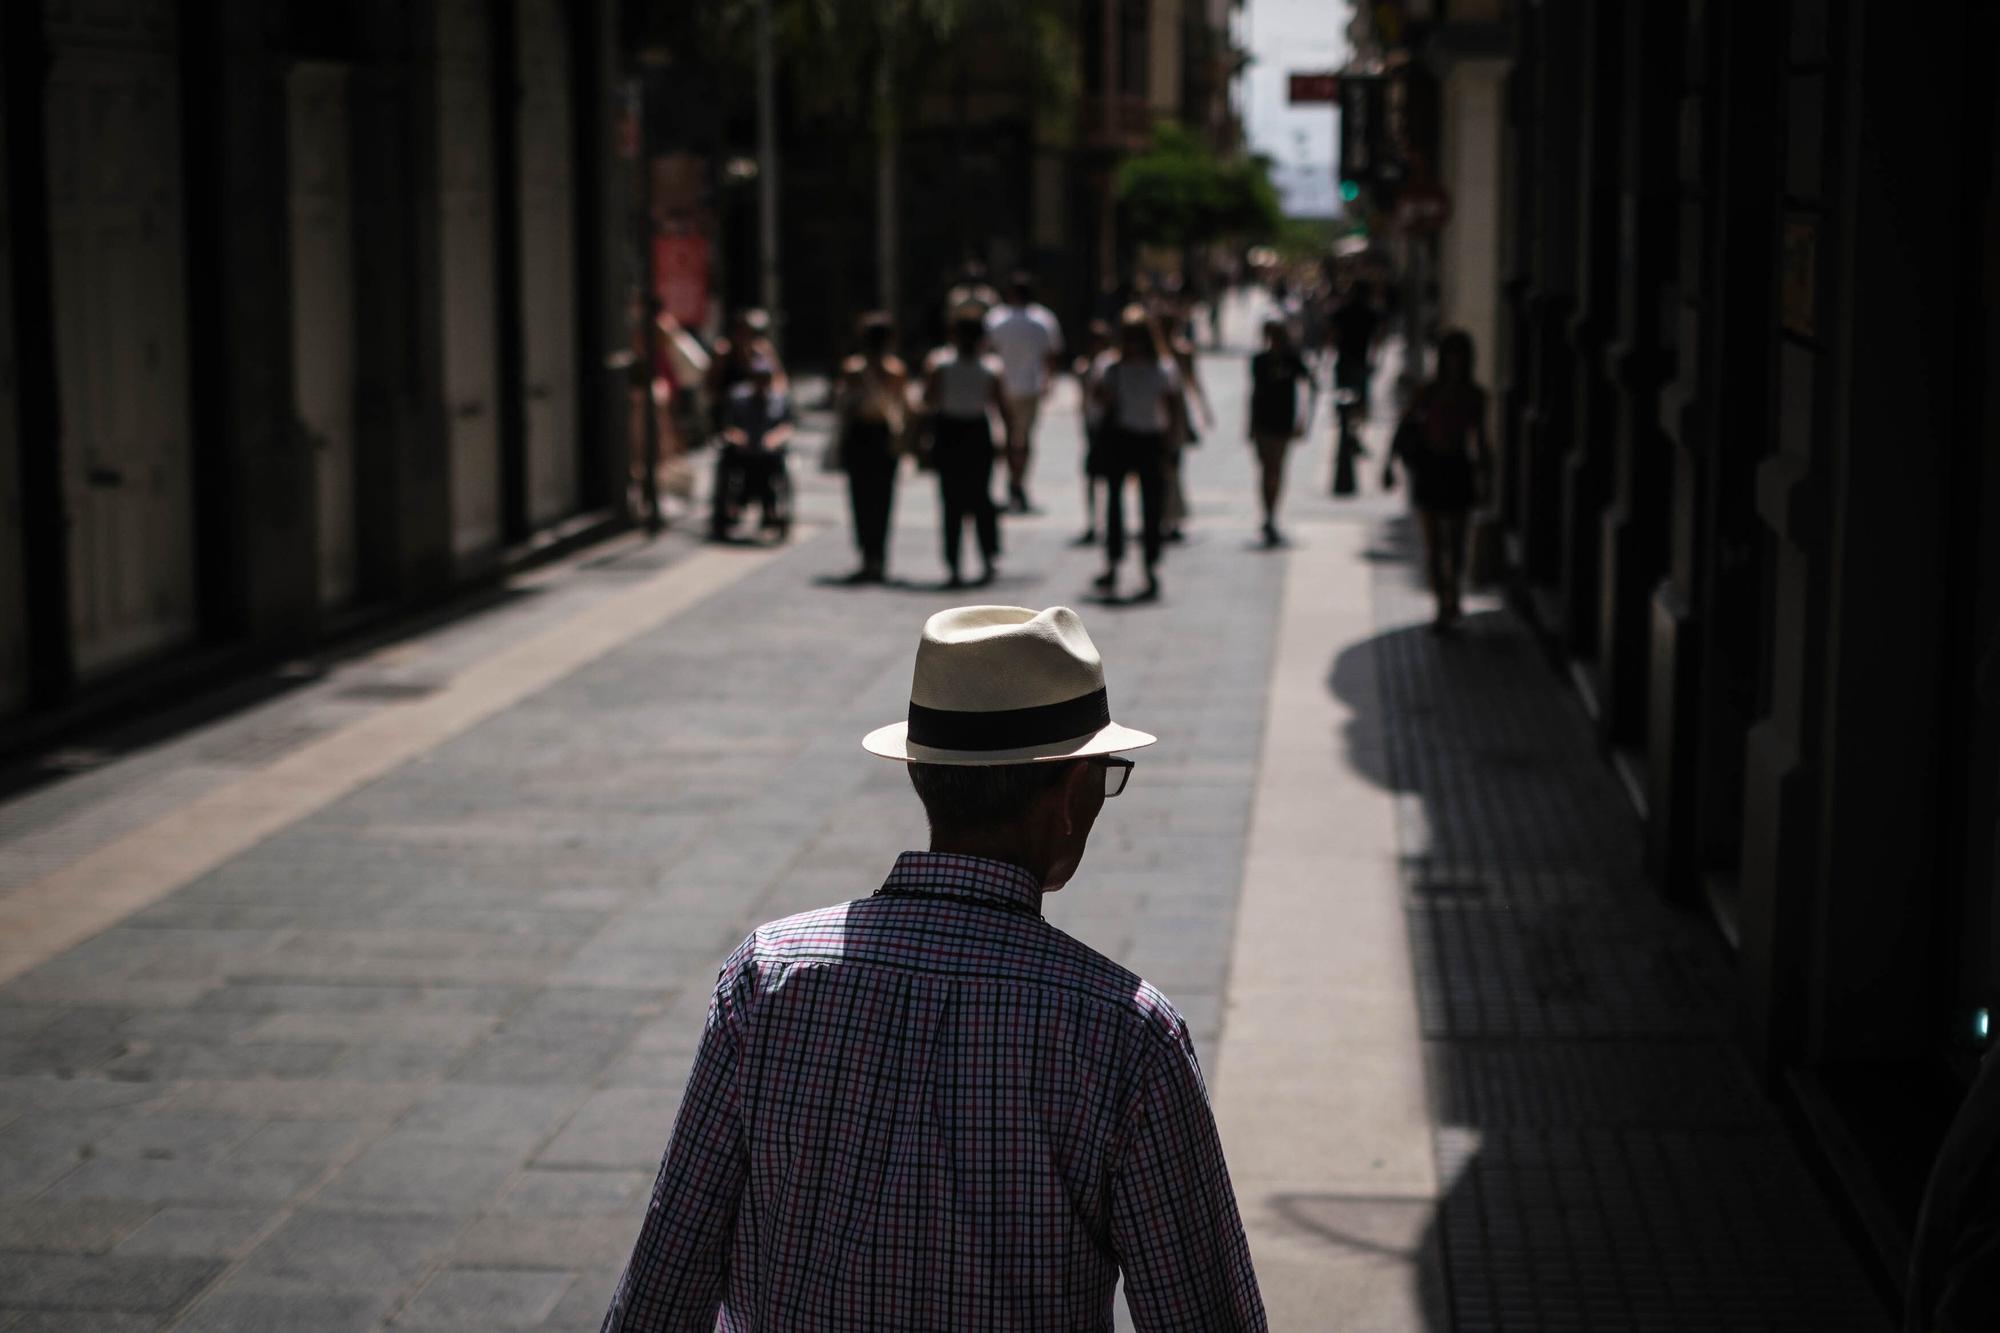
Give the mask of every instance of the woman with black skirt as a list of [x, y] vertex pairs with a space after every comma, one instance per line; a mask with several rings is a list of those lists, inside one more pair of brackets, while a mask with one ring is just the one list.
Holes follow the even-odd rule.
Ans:
[[1000, 549], [998, 510], [991, 497], [991, 478], [995, 457], [994, 419], [1006, 423], [1006, 408], [998, 359], [981, 353], [986, 329], [982, 316], [963, 309], [953, 321], [950, 344], [934, 353], [927, 368], [924, 403], [933, 416], [931, 463], [938, 476], [942, 511], [943, 554], [951, 589], [965, 586], [960, 563], [961, 532], [968, 516], [973, 520], [983, 564], [979, 584], [992, 582]]
[[1426, 551], [1426, 568], [1438, 607], [1433, 628], [1442, 633], [1454, 628], [1461, 616], [1460, 591], [1465, 561], [1469, 513], [1478, 499], [1491, 451], [1486, 428], [1487, 401], [1485, 391], [1473, 381], [1474, 349], [1469, 334], [1453, 329], [1439, 339], [1436, 377], [1419, 388], [1399, 427], [1382, 477], [1385, 489], [1395, 484], [1395, 467], [1399, 459], [1410, 475], [1412, 502], [1418, 516]]
[[862, 351], [842, 364], [840, 400], [842, 419], [840, 461], [848, 479], [856, 542], [862, 566], [845, 581], [853, 584], [882, 582], [886, 577], [886, 552], [901, 437], [907, 411], [908, 372], [902, 361], [893, 354], [894, 328], [888, 315], [877, 311], [864, 317], [859, 328]]
[[1158, 569], [1167, 523], [1168, 454], [1172, 432], [1185, 426], [1185, 401], [1180, 377], [1170, 352], [1158, 341], [1153, 322], [1142, 307], [1133, 304], [1121, 315], [1117, 356], [1108, 363], [1096, 387], [1104, 412], [1103, 471], [1107, 484], [1106, 539], [1107, 567], [1095, 584], [1103, 593], [1114, 594], [1126, 544], [1125, 484], [1128, 477], [1138, 480], [1141, 511], [1141, 538], [1145, 583], [1136, 600], [1155, 600], [1160, 594]]

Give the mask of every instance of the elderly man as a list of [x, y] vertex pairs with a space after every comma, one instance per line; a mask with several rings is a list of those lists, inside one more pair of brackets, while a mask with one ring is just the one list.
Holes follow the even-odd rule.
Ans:
[[1266, 1317], [1187, 1026], [1168, 1001], [1143, 981], [1047, 923], [1039, 902], [1074, 876], [1104, 799], [1122, 791], [1134, 764], [1118, 755], [1155, 739], [1111, 721], [1099, 655], [1073, 610], [984, 606], [942, 611], [928, 620], [918, 649], [908, 717], [865, 738], [868, 751], [906, 764], [931, 826], [930, 850], [904, 853], [874, 896], [765, 925], [723, 964], [691, 1077], [638, 1241], [603, 1326], [610, 1333], [650, 1330], [1110, 1330], [1119, 1273], [1139, 1330], [1264, 1330]]

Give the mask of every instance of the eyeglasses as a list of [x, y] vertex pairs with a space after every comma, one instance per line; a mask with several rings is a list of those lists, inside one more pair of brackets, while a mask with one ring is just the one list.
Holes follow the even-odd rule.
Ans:
[[1113, 756], [1100, 756], [1098, 761], [1104, 768], [1104, 794], [1106, 798], [1117, 797], [1125, 789], [1135, 765], [1135, 761]]

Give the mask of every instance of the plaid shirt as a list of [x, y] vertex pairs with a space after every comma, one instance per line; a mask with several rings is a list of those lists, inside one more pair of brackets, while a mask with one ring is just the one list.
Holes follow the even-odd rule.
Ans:
[[1265, 1313], [1187, 1025], [1157, 990], [1042, 920], [1035, 877], [1003, 861], [909, 852], [873, 897], [784, 919], [758, 929], [726, 960], [642, 1230], [603, 1326], [606, 1333], [837, 1330], [1111, 1330], [1115, 1282], [1121, 1269], [1139, 1330], [1265, 1330]]

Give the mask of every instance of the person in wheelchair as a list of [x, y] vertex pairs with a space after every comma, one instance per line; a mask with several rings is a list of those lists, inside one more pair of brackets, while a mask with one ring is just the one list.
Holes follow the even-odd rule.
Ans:
[[775, 385], [775, 368], [769, 359], [759, 357], [751, 363], [749, 377], [732, 390], [723, 410], [711, 521], [712, 535], [719, 540], [728, 539], [744, 509], [753, 501], [760, 505], [760, 530], [783, 538], [789, 530], [792, 498], [785, 452], [796, 427], [788, 394]]

